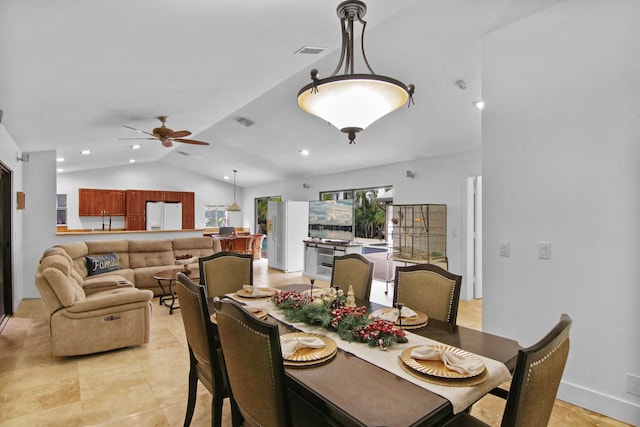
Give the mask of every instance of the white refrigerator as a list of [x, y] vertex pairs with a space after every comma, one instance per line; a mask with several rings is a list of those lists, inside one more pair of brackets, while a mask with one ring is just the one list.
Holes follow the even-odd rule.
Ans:
[[146, 202], [146, 230], [182, 230], [182, 205], [178, 202]]
[[283, 201], [279, 202], [269, 201], [267, 217], [267, 246], [268, 266], [288, 272], [304, 270], [304, 241], [308, 236], [308, 223], [309, 203], [305, 201]]

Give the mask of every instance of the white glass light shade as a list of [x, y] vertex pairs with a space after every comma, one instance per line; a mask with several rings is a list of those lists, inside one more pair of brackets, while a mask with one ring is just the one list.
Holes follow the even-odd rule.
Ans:
[[349, 129], [364, 129], [372, 123], [387, 114], [398, 109], [408, 101], [410, 96], [407, 87], [402, 83], [394, 79], [378, 75], [358, 74], [340, 75], [318, 80], [315, 91], [313, 83], [306, 86], [298, 92], [298, 104], [304, 111], [317, 116], [327, 121], [340, 130]]

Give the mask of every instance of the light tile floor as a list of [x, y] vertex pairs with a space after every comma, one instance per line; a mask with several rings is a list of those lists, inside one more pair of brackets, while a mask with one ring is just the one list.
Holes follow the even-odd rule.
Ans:
[[[160, 307], [156, 297], [153, 308], [151, 340], [149, 344], [95, 355], [63, 358], [51, 358], [48, 337], [48, 314], [42, 301], [38, 299], [23, 301], [0, 335], [0, 425], [5, 427], [30, 426], [182, 426], [187, 398], [188, 354], [179, 309], [169, 316], [167, 307]], [[626, 426], [626, 424], [557, 400], [549, 426]], [[275, 286], [290, 283], [309, 283], [300, 273], [284, 273], [268, 268], [266, 259], [254, 262], [254, 280], [256, 284]], [[504, 402], [489, 395], [473, 406], [473, 414], [495, 426], [499, 425]], [[482, 307], [481, 301], [461, 301], [457, 323], [481, 330]], [[204, 387], [200, 386], [194, 419], [191, 426], [210, 426], [210, 396]], [[392, 298], [392, 285], [388, 295], [384, 294], [385, 283], [374, 281], [371, 300], [390, 305]], [[231, 425], [228, 407], [226, 403], [223, 413], [223, 425]]]

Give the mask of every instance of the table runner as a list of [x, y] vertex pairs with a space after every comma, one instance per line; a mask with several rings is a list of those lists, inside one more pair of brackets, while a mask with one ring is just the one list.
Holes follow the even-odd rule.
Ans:
[[401, 344], [396, 343], [385, 352], [364, 343], [343, 341], [337, 333], [319, 326], [314, 326], [303, 323], [292, 323], [285, 318], [283, 311], [274, 306], [270, 298], [254, 299], [239, 298], [232, 293], [227, 296], [248, 306], [267, 309], [270, 316], [280, 321], [304, 332], [321, 334], [332, 338], [340, 349], [423, 388], [435, 393], [451, 402], [454, 414], [461, 412], [485, 395], [492, 389], [511, 379], [510, 372], [504, 364], [495, 360], [483, 356], [477, 355], [484, 363], [488, 372], [488, 379], [480, 384], [473, 386], [445, 386], [424, 381], [411, 375], [403, 370], [399, 363], [398, 359], [403, 350], [410, 346], [423, 345], [444, 345], [440, 342], [405, 331], [409, 342]]

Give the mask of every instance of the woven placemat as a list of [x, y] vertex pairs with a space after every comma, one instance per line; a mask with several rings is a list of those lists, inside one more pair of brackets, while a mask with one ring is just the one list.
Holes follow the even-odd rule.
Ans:
[[325, 359], [326, 357], [335, 355], [337, 351], [337, 343], [332, 339], [323, 335], [303, 332], [294, 332], [287, 334], [281, 335], [280, 339], [295, 338], [309, 338], [309, 337], [321, 339], [326, 346], [322, 348], [303, 348], [299, 349], [292, 355], [287, 358], [283, 357], [284, 362], [311, 362]]
[[[428, 321], [425, 322], [421, 324], [415, 324], [407, 325], [403, 322], [401, 326], [404, 330], [413, 330], [422, 328], [427, 326], [428, 325]], [[398, 323], [396, 323], [399, 327]]]
[[336, 357], [337, 353], [337, 348], [333, 353], [326, 356], [320, 359], [311, 361], [301, 362], [287, 360], [283, 358], [283, 363], [285, 367], [301, 368], [313, 366], [318, 366], [326, 363], [332, 360]]
[[462, 387], [478, 385], [486, 381], [489, 375], [486, 368], [482, 373], [474, 377], [466, 378], [448, 378], [436, 377], [416, 371], [412, 368], [406, 365], [402, 359], [398, 356], [398, 362], [403, 370], [410, 375], [421, 380], [435, 384], [445, 386]]
[[[428, 317], [426, 313], [416, 311], [416, 316], [402, 318], [402, 327], [408, 329], [411, 327], [417, 328], [426, 326], [428, 322]], [[374, 317], [374, 314], [378, 312], [383, 314], [394, 309], [392, 308], [385, 308], [377, 310], [370, 314], [370, 317]], [[400, 321], [396, 320], [395, 324], [400, 326]]]
[[254, 295], [250, 292], [244, 289], [240, 289], [236, 291], [236, 295], [243, 298], [268, 298], [276, 294], [277, 290], [273, 288], [262, 288], [261, 286], [260, 291], [264, 293], [263, 295]]

